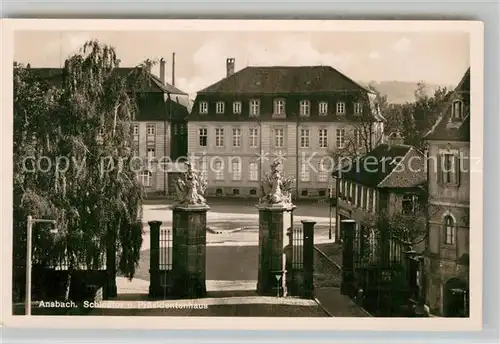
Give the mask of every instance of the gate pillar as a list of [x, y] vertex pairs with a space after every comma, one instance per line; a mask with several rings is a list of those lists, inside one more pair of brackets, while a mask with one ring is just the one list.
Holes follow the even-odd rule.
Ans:
[[159, 263], [160, 247], [159, 237], [160, 233], [160, 227], [162, 223], [161, 221], [152, 221], [148, 222], [150, 229], [150, 266], [149, 270], [150, 276], [149, 297], [155, 297], [162, 293], [160, 279]]
[[316, 223], [315, 221], [302, 220], [303, 228], [303, 263], [304, 279], [304, 283], [300, 292], [301, 296], [306, 297], [312, 297], [314, 289], [314, 227]]
[[270, 205], [262, 205], [256, 205], [259, 210], [259, 261], [257, 290], [258, 294], [263, 295], [277, 296], [278, 295], [282, 296], [285, 290], [286, 280], [286, 271], [284, 255], [284, 248], [289, 243], [285, 240], [288, 229], [292, 226], [292, 220], [294, 205], [284, 205], [280, 204]]
[[179, 206], [172, 207], [173, 213], [173, 254], [172, 258], [173, 288], [173, 296], [181, 298], [197, 298], [206, 296], [206, 276], [205, 272], [206, 268], [206, 222], [207, 212], [210, 208], [205, 204]]

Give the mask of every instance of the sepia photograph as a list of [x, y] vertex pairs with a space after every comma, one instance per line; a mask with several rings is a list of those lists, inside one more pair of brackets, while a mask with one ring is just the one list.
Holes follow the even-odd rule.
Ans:
[[358, 21], [329, 26], [298, 21], [252, 23], [231, 26], [223, 21], [170, 21], [136, 30], [132, 19], [99, 25], [65, 24], [12, 31], [12, 181], [12, 199], [10, 239], [2, 248], [8, 249], [11, 291], [12, 318], [91, 319], [104, 323], [108, 317], [297, 318], [434, 318], [468, 318], [481, 307], [482, 202], [473, 207], [472, 199], [482, 198], [482, 52], [474, 58], [474, 44], [482, 49], [482, 27], [479, 22], [395, 22], [365, 23]]

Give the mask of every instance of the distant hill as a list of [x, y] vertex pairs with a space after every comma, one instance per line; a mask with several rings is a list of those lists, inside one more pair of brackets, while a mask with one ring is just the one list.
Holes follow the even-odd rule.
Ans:
[[[415, 100], [414, 93], [417, 90], [418, 82], [389, 81], [376, 82], [375, 80], [370, 82], [358, 82], [362, 85], [366, 86], [371, 85], [375, 87], [382, 95], [386, 95], [389, 103], [399, 104], [403, 104], [407, 102], [412, 102]], [[456, 86], [450, 85], [441, 85], [426, 83], [426, 90], [428, 95], [431, 96], [434, 94], [435, 90], [441, 87], [445, 87], [448, 89], [452, 89]]]

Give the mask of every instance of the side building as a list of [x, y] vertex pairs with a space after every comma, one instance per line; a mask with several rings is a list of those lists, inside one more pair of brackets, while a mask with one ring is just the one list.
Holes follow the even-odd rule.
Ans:
[[[336, 228], [336, 238], [343, 238], [347, 233], [340, 233], [340, 223], [344, 220], [354, 220], [355, 224], [351, 249], [354, 263], [354, 278], [351, 290], [363, 290], [367, 308], [392, 313], [400, 306], [407, 304], [409, 298], [416, 302], [421, 292], [417, 278], [418, 262], [412, 265], [413, 271], [406, 270], [409, 262], [407, 253], [411, 250], [421, 254], [425, 247], [424, 241], [426, 229], [426, 205], [427, 201], [425, 161], [425, 155], [414, 147], [403, 144], [403, 136], [390, 134], [387, 143], [381, 144], [371, 151], [355, 160], [348, 166], [344, 166], [341, 171], [333, 173], [338, 189]], [[414, 279], [407, 279], [408, 275], [413, 275]], [[399, 277], [403, 283], [397, 282]], [[405, 229], [408, 233], [402, 234]]]
[[[187, 156], [187, 122], [189, 102], [189, 95], [166, 82], [166, 62], [162, 59], [160, 63], [160, 77], [148, 72], [149, 81], [138, 95], [138, 112], [132, 124], [135, 155], [142, 161], [142, 166], [148, 166], [138, 173], [138, 177], [144, 186], [148, 197], [155, 194], [168, 195], [173, 188], [172, 184], [180, 169], [175, 162]], [[57, 86], [61, 84], [62, 68], [31, 68], [38, 75]], [[116, 68], [116, 73], [124, 77], [133, 72], [134, 68], [121, 68]]]
[[[188, 151], [208, 180], [207, 196], [257, 197], [260, 177], [269, 170], [270, 160], [281, 159], [287, 175], [295, 176], [297, 181], [293, 198], [326, 197], [328, 189], [332, 182], [330, 177], [333, 166], [331, 151], [343, 148], [348, 138], [356, 129], [352, 124], [369, 122], [370, 129], [382, 135], [383, 127], [381, 120], [377, 119], [374, 102], [375, 95], [330, 66], [301, 66], [247, 67], [235, 73], [235, 60], [231, 58], [226, 60], [227, 74], [222, 80], [198, 92], [188, 121]], [[361, 136], [361, 130], [354, 135]]]
[[424, 261], [424, 269], [426, 296], [426, 303], [434, 314], [449, 317], [469, 316], [469, 237], [470, 233], [469, 220], [470, 186], [470, 68], [465, 74], [449, 99], [441, 114], [440, 118], [425, 138], [428, 146], [428, 170], [429, 192], [428, 237], [427, 248]]

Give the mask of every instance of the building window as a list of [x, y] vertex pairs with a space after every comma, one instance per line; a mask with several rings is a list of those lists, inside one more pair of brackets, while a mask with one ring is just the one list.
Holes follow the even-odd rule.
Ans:
[[340, 149], [344, 148], [345, 138], [345, 129], [337, 129], [336, 132], [336, 147]]
[[240, 194], [240, 190], [238, 189], [233, 189], [232, 192], [233, 190], [233, 195], [236, 196]]
[[214, 164], [215, 179], [221, 181], [219, 180], [224, 180], [224, 162], [221, 160], [216, 160]]
[[147, 140], [150, 141], [154, 141], [156, 125], [154, 124], [147, 124]]
[[463, 115], [463, 102], [458, 100], [457, 100], [453, 102], [452, 111], [452, 119], [455, 120], [461, 120]]
[[225, 103], [221, 101], [218, 101], [216, 104], [216, 113], [219, 114], [223, 114], [225, 109], [224, 108]]
[[199, 107], [199, 111], [201, 114], [205, 114], [208, 113], [208, 102], [202, 101], [204, 102], [200, 102]]
[[257, 190], [255, 189], [250, 189], [250, 190], [249, 194], [252, 195], [256, 195], [257, 194]]
[[325, 197], [327, 193], [328, 192], [324, 189], [322, 189], [318, 191], [318, 196], [321, 197]]
[[201, 147], [205, 147], [207, 146], [208, 136], [208, 129], [206, 128], [199, 128], [199, 144]]
[[285, 100], [281, 99], [277, 99], [275, 100], [274, 101], [274, 108], [273, 115], [275, 115], [280, 116], [285, 115]]
[[250, 128], [249, 131], [249, 146], [252, 148], [254, 148], [258, 146], [258, 128]]
[[133, 133], [133, 137], [134, 141], [139, 141], [139, 124], [133, 124], [132, 129]]
[[306, 161], [305, 163], [304, 160], [302, 163], [301, 161], [300, 177], [301, 181], [305, 182], [309, 182], [310, 178], [310, 175], [309, 166]]
[[318, 181], [320, 182], [324, 182], [328, 181], [329, 171], [330, 167], [328, 162], [323, 160], [322, 159], [319, 163], [318, 170]]
[[353, 136], [354, 142], [353, 142], [356, 148], [360, 148], [363, 147], [362, 132], [362, 130], [360, 129], [354, 129], [353, 134], [354, 134]]
[[149, 171], [144, 171], [142, 172], [141, 172], [140, 176], [139, 176], [141, 184], [145, 187], [149, 187], [151, 186], [152, 178], [152, 173]]
[[306, 197], [308, 196], [308, 191], [307, 189], [303, 189], [302, 191], [301, 189], [301, 196]]
[[345, 103], [343, 102], [337, 102], [336, 107], [336, 113], [339, 114], [343, 114], [341, 115], [345, 114]]
[[445, 236], [445, 243], [451, 245], [455, 244], [456, 240], [456, 229], [454, 221], [452, 217], [448, 215], [444, 218]]
[[216, 147], [223, 147], [224, 145], [224, 129], [222, 128], [216, 128], [215, 131], [216, 135], [215, 139], [216, 143]]
[[446, 185], [458, 185], [458, 178], [459, 168], [458, 170], [459, 165], [457, 155], [449, 153], [450, 154], [446, 153], [441, 155], [442, 160], [440, 165], [441, 169], [440, 174], [441, 178], [441, 182]]
[[242, 103], [239, 101], [235, 101], [237, 102], [233, 102], [233, 113], [236, 114], [241, 114], [242, 110]]
[[207, 158], [205, 157], [203, 157], [201, 161], [201, 164], [200, 171], [203, 179], [207, 180], [208, 178], [208, 169]]
[[309, 148], [309, 129], [300, 129], [300, 147], [303, 148]]
[[254, 116], [255, 117], [259, 116], [260, 112], [260, 101], [255, 99], [254, 100], [250, 100], [250, 116]]
[[356, 103], [354, 103], [354, 111], [355, 115], [359, 115], [362, 114], [363, 110], [362, 104], [358, 102]]
[[417, 197], [414, 195], [405, 195], [403, 196], [402, 205], [402, 210], [403, 214], [408, 215], [412, 215], [416, 213], [417, 207]]
[[310, 101], [308, 100], [304, 100], [300, 101], [300, 116], [306, 116], [306, 117], [310, 115]]
[[275, 147], [279, 148], [284, 147], [284, 129], [282, 128], [277, 128], [273, 131], [275, 131]]
[[326, 102], [320, 102], [319, 105], [319, 115], [323, 115], [323, 116], [327, 114], [328, 108], [328, 103]]
[[328, 129], [319, 129], [319, 147], [322, 148], [326, 148], [328, 147], [327, 130]]
[[221, 188], [217, 188], [215, 193], [217, 197], [218, 196], [222, 196], [223, 194], [223, 190]]
[[233, 128], [232, 131], [232, 141], [233, 147], [240, 147], [241, 145], [241, 129], [239, 128]]
[[253, 162], [249, 164], [249, 180], [252, 181], [257, 181], [258, 179], [258, 164], [255, 162]]
[[147, 150], [147, 158], [151, 160], [152, 159], [154, 159], [155, 155], [155, 148], [153, 147], [148, 147]]
[[231, 168], [232, 180], [241, 180], [242, 174], [241, 161], [237, 159], [236, 159], [231, 162]]

